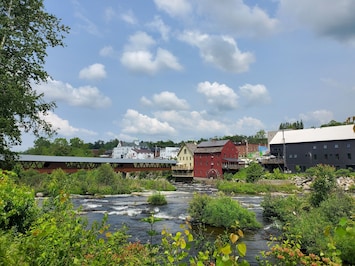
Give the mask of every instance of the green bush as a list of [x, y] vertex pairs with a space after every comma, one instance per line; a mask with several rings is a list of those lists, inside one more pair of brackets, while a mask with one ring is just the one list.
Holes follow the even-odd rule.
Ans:
[[240, 227], [244, 229], [255, 229], [260, 227], [260, 224], [256, 220], [254, 213], [242, 207], [238, 202], [227, 196], [221, 195], [216, 198], [211, 197], [206, 195], [195, 194], [192, 201], [190, 202], [188, 211], [192, 218], [197, 221], [206, 224], [218, 227], [231, 228], [237, 222]]
[[257, 181], [261, 178], [264, 173], [264, 170], [262, 166], [258, 163], [253, 162], [249, 164], [249, 165], [246, 169], [246, 182], [251, 183], [253, 183]]
[[16, 185], [11, 178], [15, 178], [16, 174], [8, 171], [4, 171], [0, 169], [0, 229], [4, 230], [8, 230], [13, 229], [16, 231], [23, 233], [31, 226], [33, 222], [36, 218], [38, 211], [34, 196], [34, 192], [23, 186]]
[[149, 196], [147, 200], [149, 204], [154, 205], [166, 205], [167, 203], [166, 197], [160, 193], [153, 193], [153, 194]]
[[316, 165], [318, 166], [314, 167], [313, 173], [316, 177], [313, 182], [312, 185], [313, 192], [312, 193], [310, 199], [311, 204], [316, 207], [320, 205], [320, 203], [326, 199], [327, 199], [331, 192], [333, 192], [336, 187], [335, 168], [331, 166], [325, 165]]
[[263, 208], [263, 217], [268, 220], [278, 220], [282, 222], [286, 222], [290, 221], [297, 215], [302, 211], [302, 208], [306, 208], [305, 204], [305, 200], [294, 195], [286, 196], [271, 196], [271, 194], [267, 194], [264, 198], [261, 204]]

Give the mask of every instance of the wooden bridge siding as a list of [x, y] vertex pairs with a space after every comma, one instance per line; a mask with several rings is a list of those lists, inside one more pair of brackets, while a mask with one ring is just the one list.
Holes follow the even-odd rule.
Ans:
[[[74, 167], [75, 162], [70, 164], [73, 166], [69, 166], [64, 162], [45, 162], [43, 167], [31, 167], [31, 168], [36, 170], [41, 173], [46, 173], [50, 174], [57, 169], [61, 169], [67, 173], [74, 173], [80, 170], [91, 170], [96, 168], [102, 164], [93, 164], [77, 163], [77, 165], [81, 164], [83, 167]], [[150, 164], [146, 164], [142, 167], [136, 165], [132, 164], [121, 164], [118, 166], [114, 166], [113, 168], [115, 172], [122, 172], [126, 173], [130, 172], [153, 171], [171, 171], [171, 166], [166, 166], [168, 165], [162, 164], [160, 168], [156, 166], [152, 167], [146, 166]], [[26, 166], [31, 165], [27, 162], [23, 164], [24, 169], [31, 169]], [[35, 162], [33, 162], [32, 166], [33, 166]], [[115, 163], [110, 165], [115, 165]]]

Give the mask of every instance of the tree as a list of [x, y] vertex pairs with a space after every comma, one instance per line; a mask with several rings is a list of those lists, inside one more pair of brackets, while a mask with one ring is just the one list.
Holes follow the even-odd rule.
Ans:
[[65, 36], [69, 31], [69, 28], [63, 25], [59, 19], [45, 11], [43, 0], [0, 0], [0, 85], [1, 89], [0, 104], [0, 154], [5, 155], [5, 161], [14, 157], [15, 153], [11, 151], [12, 146], [21, 145], [21, 138], [22, 132], [32, 132], [35, 136], [39, 136], [42, 132], [46, 134], [52, 134], [54, 131], [50, 123], [46, 122], [43, 116], [55, 107], [55, 103], [51, 102], [45, 102], [43, 98], [43, 94], [39, 94], [31, 87], [35, 84], [48, 81], [49, 75], [44, 68], [47, 47], [64, 46], [63, 40]]

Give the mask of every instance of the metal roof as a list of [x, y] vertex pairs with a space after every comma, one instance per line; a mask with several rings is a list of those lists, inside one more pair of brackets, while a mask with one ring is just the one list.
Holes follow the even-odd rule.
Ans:
[[211, 147], [221, 147], [222, 145], [222, 147], [230, 140], [211, 140], [213, 141], [208, 141], [202, 142], [196, 146], [198, 147], [196, 148], [200, 148], [204, 147], [202, 148]]
[[355, 139], [355, 134], [354, 129], [355, 125], [351, 124], [352, 125], [346, 125], [329, 127], [315, 128], [306, 129], [298, 130], [290, 130], [278, 131], [269, 143], [270, 145], [274, 144], [293, 143], [316, 142], [326, 141], [345, 140]]
[[36, 155], [27, 155], [21, 154], [20, 153], [18, 161], [29, 162], [73, 162], [78, 163], [78, 162], [101, 163], [157, 163], [176, 164], [176, 160], [156, 159], [124, 159], [112, 158], [90, 157], [85, 157], [63, 156], [58, 156]]

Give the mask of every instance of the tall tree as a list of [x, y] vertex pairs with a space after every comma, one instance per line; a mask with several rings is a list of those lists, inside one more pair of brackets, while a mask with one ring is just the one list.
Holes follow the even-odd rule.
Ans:
[[13, 146], [20, 145], [22, 132], [31, 132], [37, 137], [43, 132], [47, 134], [54, 133], [50, 124], [44, 120], [43, 116], [55, 107], [55, 103], [51, 102], [45, 102], [43, 98], [43, 94], [38, 94], [32, 87], [33, 84], [47, 81], [50, 75], [44, 70], [45, 59], [47, 55], [46, 51], [48, 47], [64, 46], [63, 38], [69, 32], [69, 28], [61, 24], [61, 20], [45, 11], [44, 7], [43, 0], [0, 0], [0, 154], [7, 158], [11, 158], [16, 154], [10, 150]]

